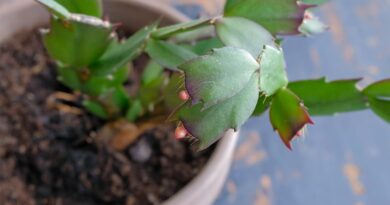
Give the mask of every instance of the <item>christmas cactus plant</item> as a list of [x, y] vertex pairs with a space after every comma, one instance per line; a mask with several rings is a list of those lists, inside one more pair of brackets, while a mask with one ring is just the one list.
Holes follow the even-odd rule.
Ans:
[[[197, 140], [200, 149], [205, 149], [220, 138], [229, 129], [237, 129], [252, 116], [260, 115], [269, 109], [270, 121], [273, 127], [287, 147], [291, 148], [291, 140], [300, 135], [307, 124], [313, 124], [310, 115], [331, 115], [365, 109], [371, 109], [379, 116], [390, 123], [390, 80], [383, 80], [362, 89], [355, 86], [359, 79], [341, 80], [328, 82], [325, 78], [290, 82], [287, 76], [281, 36], [288, 35], [311, 35], [324, 31], [327, 27], [310, 13], [309, 9], [316, 6], [319, 1], [309, 0], [304, 1], [290, 0], [227, 0], [222, 16], [192, 21], [164, 27], [159, 27], [159, 21], [146, 26], [126, 39], [119, 39], [115, 31], [118, 26], [102, 19], [102, 8], [100, 0], [37, 0], [51, 12], [52, 16], [49, 30], [44, 30], [44, 40], [47, 50], [56, 61], [58, 66], [58, 79], [69, 88], [83, 94], [83, 106], [90, 112], [110, 122], [125, 120], [138, 126], [137, 131], [144, 129], [137, 122], [153, 119], [157, 116], [170, 116], [164, 119], [173, 120], [177, 123], [176, 138], [188, 136]], [[141, 73], [136, 73], [132, 67], [132, 62], [143, 54], [149, 55], [149, 61]], [[124, 84], [134, 77], [138, 78], [135, 84], [136, 92], [130, 93], [125, 89]]]

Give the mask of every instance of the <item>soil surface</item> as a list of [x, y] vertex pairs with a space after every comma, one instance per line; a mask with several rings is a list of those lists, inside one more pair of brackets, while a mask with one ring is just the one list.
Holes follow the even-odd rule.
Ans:
[[210, 150], [202, 153], [198, 153], [191, 149], [189, 142], [180, 142], [174, 139], [172, 126], [161, 126], [147, 132], [123, 152], [116, 152], [106, 146], [99, 146], [94, 143], [97, 129], [104, 123], [82, 110], [78, 98], [71, 95], [77, 100], [60, 105], [53, 103], [52, 96], [59, 92], [70, 93], [67, 89], [57, 82], [56, 78], [55, 63], [51, 61], [45, 51], [39, 34], [34, 31], [15, 36], [10, 40], [0, 45], [0, 201], [2, 205], [82, 205], [102, 204], [129, 205], [158, 204], [174, 194], [194, 177], [201, 169], [209, 157]]

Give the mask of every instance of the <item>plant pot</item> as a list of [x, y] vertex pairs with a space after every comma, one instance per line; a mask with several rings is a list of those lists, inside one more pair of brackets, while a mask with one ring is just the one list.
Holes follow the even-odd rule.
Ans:
[[[218, 195], [223, 185], [228, 173], [232, 160], [234, 150], [237, 140], [237, 134], [232, 131], [228, 131], [216, 147], [213, 153], [201, 172], [189, 183], [181, 190], [165, 202], [164, 205], [173, 205], [194, 204], [205, 205], [212, 204]], [[105, 11], [109, 16], [111, 21], [123, 23], [123, 26], [131, 30], [135, 30], [158, 19], [162, 18], [161, 23], [164, 25], [181, 22], [188, 20], [186, 17], [171, 8], [157, 2], [157, 0], [152, 2], [143, 0], [107, 0], [105, 3]], [[22, 31], [27, 31], [47, 23], [49, 19], [49, 14], [38, 4], [30, 0], [15, 0], [0, 8], [0, 43], [13, 35]]]

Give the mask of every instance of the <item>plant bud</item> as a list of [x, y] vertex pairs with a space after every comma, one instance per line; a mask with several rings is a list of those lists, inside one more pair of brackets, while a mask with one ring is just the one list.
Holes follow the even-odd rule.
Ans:
[[184, 138], [187, 134], [187, 130], [182, 126], [178, 126], [175, 131], [175, 138], [178, 140], [180, 140]]
[[189, 100], [190, 97], [187, 91], [185, 90], [183, 90], [179, 92], [179, 98], [183, 101], [185, 101]]

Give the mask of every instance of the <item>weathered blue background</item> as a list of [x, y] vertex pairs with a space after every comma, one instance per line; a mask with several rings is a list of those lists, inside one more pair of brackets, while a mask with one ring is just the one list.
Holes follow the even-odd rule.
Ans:
[[[390, 203], [390, 126], [381, 120], [369, 111], [365, 111], [331, 117], [314, 118], [316, 125], [309, 127], [305, 138], [294, 142], [293, 151], [288, 151], [270, 127], [267, 116], [250, 120], [241, 130], [240, 143], [237, 149], [234, 163], [230, 175], [223, 192], [215, 204], [220, 205], [240, 204], [268, 205], [272, 204], [281, 205], [385, 205]], [[331, 28], [329, 32], [310, 38], [296, 37], [285, 40], [284, 45], [288, 66], [288, 72], [291, 80], [327, 76], [331, 79], [365, 77], [361, 85], [390, 76], [390, 0], [336, 0], [315, 11]], [[189, 6], [179, 0], [173, 5], [194, 17], [203, 10], [196, 3]], [[197, 1], [202, 5], [206, 1]]]

